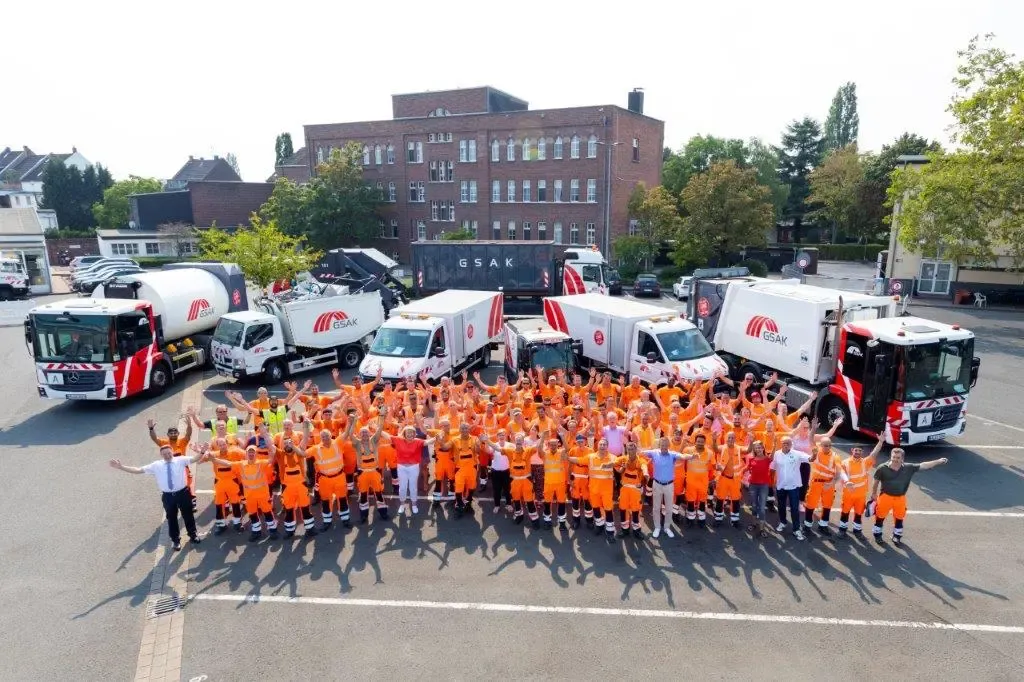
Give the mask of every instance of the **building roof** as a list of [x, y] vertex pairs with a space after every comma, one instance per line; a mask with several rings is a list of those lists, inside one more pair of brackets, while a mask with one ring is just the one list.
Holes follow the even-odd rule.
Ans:
[[42, 162], [37, 164], [20, 179], [24, 182], [33, 182], [42, 181], [42, 176], [50, 159], [54, 159], [63, 162], [72, 155], [69, 153], [67, 154], [51, 154], [42, 156]]
[[168, 183], [176, 186], [195, 181], [213, 180], [234, 181], [240, 182], [241, 178], [225, 160], [217, 156], [211, 159], [197, 158], [191, 157], [171, 179]]
[[76, 151], [73, 147], [73, 153], [55, 154], [36, 154], [27, 146], [18, 151], [13, 150], [9, 147], [4, 148], [0, 153], [0, 182], [4, 182], [5, 177], [10, 176], [9, 182], [40, 182], [49, 159], [54, 159], [64, 162]]
[[905, 154], [897, 157], [897, 162], [907, 164], [920, 164], [927, 163], [930, 161], [929, 157], [925, 155]]
[[309, 153], [307, 147], [302, 147], [276, 165], [274, 173], [267, 178], [267, 182], [274, 182], [281, 177], [289, 177], [288, 168], [293, 170], [298, 168], [305, 169], [306, 172], [300, 175], [308, 181]]
[[0, 235], [43, 235], [43, 229], [35, 210], [31, 208], [2, 208], [0, 212]]

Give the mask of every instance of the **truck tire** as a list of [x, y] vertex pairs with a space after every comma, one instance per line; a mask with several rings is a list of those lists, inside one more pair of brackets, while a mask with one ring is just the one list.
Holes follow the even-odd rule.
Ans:
[[842, 417], [843, 423], [837, 431], [837, 435], [848, 436], [852, 434], [851, 421], [851, 416], [845, 403], [836, 396], [826, 396], [820, 401], [818, 409], [819, 422], [826, 431], [832, 428], [838, 418]]
[[150, 372], [149, 389], [150, 396], [155, 397], [162, 395], [166, 390], [171, 382], [172, 373], [169, 367], [166, 363], [161, 361], [154, 364]]
[[362, 351], [358, 346], [351, 345], [337, 349], [337, 353], [339, 360], [339, 365], [345, 369], [350, 369], [358, 366], [363, 356]]
[[749, 373], [753, 374], [756, 382], [760, 383], [766, 380], [764, 376], [765, 373], [763, 368], [757, 363], [748, 361], [739, 368], [738, 379], [742, 380], [748, 372]]
[[0, 301], [8, 301], [14, 299], [13, 289], [10, 286], [4, 285], [0, 287]]
[[274, 384], [279, 384], [286, 378], [286, 371], [284, 366], [279, 360], [270, 360], [263, 366], [263, 374], [267, 383]]

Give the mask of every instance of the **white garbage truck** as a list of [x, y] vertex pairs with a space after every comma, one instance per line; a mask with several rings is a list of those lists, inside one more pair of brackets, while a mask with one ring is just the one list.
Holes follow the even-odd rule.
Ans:
[[819, 394], [817, 412], [827, 429], [842, 417], [844, 429], [875, 437], [884, 433], [888, 444], [908, 445], [941, 440], [964, 432], [968, 393], [976, 381], [981, 361], [974, 356], [974, 334], [965, 328], [920, 318], [898, 316], [897, 302], [893, 297], [868, 295], [790, 282], [755, 282], [738, 279], [696, 280], [689, 302], [689, 314], [727, 364], [734, 379], [750, 374], [761, 380], [776, 371], [787, 386], [786, 400], [792, 407], [805, 401], [814, 390]]
[[535, 369], [540, 367], [547, 371], [564, 370], [568, 376], [577, 371], [579, 359], [580, 344], [567, 334], [554, 329], [542, 318], [508, 319], [503, 326], [502, 338], [505, 349], [504, 372], [507, 379], [512, 383], [516, 382], [520, 371], [532, 374]]
[[584, 364], [639, 378], [649, 385], [666, 384], [670, 375], [690, 380], [707, 380], [726, 370], [726, 365], [717, 355], [696, 327], [673, 310], [638, 302], [594, 294], [544, 298], [545, 318], [552, 327], [581, 342], [581, 353]]
[[389, 318], [380, 328], [358, 371], [365, 380], [372, 380], [380, 372], [383, 379], [398, 380], [416, 376], [425, 371], [428, 381], [436, 381], [442, 376], [455, 374], [478, 365], [482, 367], [488, 365], [491, 348], [500, 339], [503, 319], [503, 295], [499, 291], [446, 290], [392, 310]]

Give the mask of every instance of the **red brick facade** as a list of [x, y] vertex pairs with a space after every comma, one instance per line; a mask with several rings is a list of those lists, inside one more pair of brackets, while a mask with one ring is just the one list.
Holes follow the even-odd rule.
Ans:
[[193, 224], [198, 227], [209, 227], [215, 223], [220, 227], [235, 227], [249, 224], [250, 214], [256, 211], [267, 201], [273, 189], [272, 183], [222, 182], [191, 182], [188, 186], [192, 208]]
[[[387, 197], [390, 182], [395, 184], [395, 202], [386, 207], [383, 217], [386, 237], [369, 244], [405, 263], [409, 258], [409, 242], [417, 239], [417, 221], [425, 222], [426, 240], [462, 228], [464, 221], [476, 221], [479, 238], [494, 239], [493, 224], [499, 222], [501, 238], [509, 238], [509, 222], [514, 222], [516, 239], [523, 239], [524, 222], [530, 225], [530, 239], [556, 239], [556, 224], [561, 226], [562, 242], [570, 243], [574, 223], [579, 244], [588, 241], [587, 224], [593, 224], [592, 240], [602, 249], [628, 230], [627, 199], [638, 181], [653, 186], [660, 183], [664, 122], [611, 105], [545, 110], [501, 110], [527, 104], [490, 87], [446, 92], [394, 96], [395, 120], [305, 126], [311, 174], [319, 160], [328, 156], [330, 151], [354, 140], [366, 146], [368, 155], [365, 177], [372, 184], [379, 183]], [[435, 201], [454, 203], [455, 221], [433, 220], [431, 203]], [[450, 182], [431, 181], [431, 162], [443, 164], [452, 162], [453, 177]], [[426, 202], [410, 202], [410, 182], [424, 184]], [[476, 181], [476, 201], [462, 201], [461, 182]], [[459, 143], [476, 143], [476, 161], [462, 160]], [[523, 139], [530, 140], [531, 160], [523, 161]], [[594, 180], [595, 201], [587, 202], [588, 180]], [[579, 201], [571, 201], [572, 182], [579, 181]], [[572, 158], [572, 137], [579, 139], [579, 158]], [[530, 202], [523, 201], [523, 181], [530, 182]], [[499, 182], [500, 201], [492, 202], [492, 184]], [[491, 141], [498, 141], [498, 160], [491, 161]], [[539, 201], [539, 181], [546, 182], [546, 201]], [[539, 158], [538, 139], [545, 138], [545, 160]], [[562, 138], [562, 158], [555, 158], [555, 140]], [[508, 202], [508, 181], [515, 181], [514, 201]], [[561, 201], [555, 202], [555, 181], [562, 181]], [[508, 139], [514, 141], [514, 161], [508, 161]], [[429, 116], [439, 108], [446, 110], [453, 116]], [[633, 161], [634, 139], [639, 146], [639, 160]], [[420, 160], [409, 162], [409, 144]], [[388, 145], [393, 149], [394, 163], [388, 163]], [[397, 221], [397, 235], [392, 237], [392, 221]], [[606, 243], [606, 222], [612, 226]], [[544, 234], [539, 233], [540, 222], [547, 228]], [[591, 137], [597, 142], [589, 150]], [[375, 149], [380, 146], [380, 163]]]
[[93, 237], [77, 238], [46, 239], [46, 245], [49, 261], [53, 265], [61, 265], [60, 252], [66, 250], [71, 258], [79, 256], [100, 255], [97, 239]]

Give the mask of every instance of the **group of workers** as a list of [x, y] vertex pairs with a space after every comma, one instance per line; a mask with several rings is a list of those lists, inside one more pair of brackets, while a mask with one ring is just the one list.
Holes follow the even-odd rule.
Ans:
[[[830, 440], [841, 421], [819, 435], [815, 418], [807, 416], [817, 398], [813, 394], [794, 412], [787, 409], [784, 384], [773, 392], [777, 377], [756, 386], [752, 374], [735, 383], [724, 376], [690, 382], [673, 377], [656, 389], [591, 369], [588, 377], [538, 369], [512, 383], [502, 376], [492, 386], [476, 375], [429, 385], [423, 375], [396, 382], [355, 378], [345, 385], [335, 369], [336, 393], [322, 394], [314, 384], [286, 383], [287, 397], [273, 396], [263, 387], [251, 403], [229, 390], [225, 396], [241, 417], [222, 404], [207, 421], [188, 408], [184, 436], [175, 425], [159, 438], [152, 421], [147, 425], [162, 459], [144, 467], [129, 467], [114, 459], [111, 465], [124, 471], [154, 475], [161, 490], [173, 547], [180, 549], [178, 513], [195, 543], [193, 466], [210, 461], [214, 477], [214, 534], [243, 530], [243, 506], [252, 540], [278, 535], [277, 490], [285, 537], [294, 536], [300, 522], [307, 537], [330, 529], [335, 522], [351, 528], [350, 496], [355, 495], [359, 523], [367, 523], [373, 507], [382, 519], [388, 519], [387, 490], [397, 499], [397, 514], [414, 515], [431, 482], [430, 506], [452, 505], [455, 517], [474, 513], [475, 497], [490, 487], [494, 514], [508, 513], [515, 524], [529, 523], [536, 529], [587, 527], [613, 544], [618, 537], [644, 537], [640, 518], [646, 505], [651, 511], [653, 537], [675, 537], [672, 527], [730, 523], [739, 529], [745, 510], [752, 515], [745, 527], [755, 538], [769, 535], [768, 507], [777, 506], [777, 532], [832, 534], [831, 516], [837, 496], [841, 501], [836, 535], [861, 535], [865, 517], [874, 515], [873, 537], [882, 544], [884, 518], [894, 514], [893, 543], [901, 543], [906, 509], [905, 496], [914, 473], [946, 462], [904, 463], [902, 448], [893, 448], [889, 462], [877, 466], [883, 438], [868, 452], [858, 446], [842, 457]], [[192, 443], [193, 427], [211, 431], [209, 442]]]

